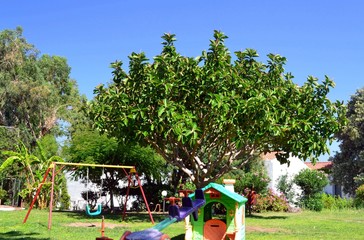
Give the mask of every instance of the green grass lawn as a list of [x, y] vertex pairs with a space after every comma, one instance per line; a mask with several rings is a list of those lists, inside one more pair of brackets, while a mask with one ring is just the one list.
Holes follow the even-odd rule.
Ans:
[[[267, 239], [354, 239], [364, 239], [364, 210], [344, 210], [340, 211], [334, 211], [312, 212], [306, 211], [298, 213], [269, 213], [255, 214], [246, 218], [246, 226], [247, 230], [246, 235], [248, 240]], [[22, 239], [35, 240], [66, 239], [89, 240], [101, 236], [100, 230], [101, 224], [101, 216], [93, 217], [88, 217], [84, 213], [62, 212], [53, 212], [52, 229], [48, 230], [48, 211], [33, 210], [30, 215], [26, 224], [21, 223], [27, 211], [0, 211], [0, 239]], [[147, 214], [129, 214], [126, 221], [122, 221], [120, 215], [105, 215], [105, 224], [106, 226], [105, 235], [116, 240], [127, 230], [134, 231], [142, 230], [151, 227], [152, 225]], [[184, 222], [172, 224], [163, 231], [169, 235], [175, 240], [184, 239]], [[163, 220], [166, 216], [159, 215], [153, 215], [156, 222]]]

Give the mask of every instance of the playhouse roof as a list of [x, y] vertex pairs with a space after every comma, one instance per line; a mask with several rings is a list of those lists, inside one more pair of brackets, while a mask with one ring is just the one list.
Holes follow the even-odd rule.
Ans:
[[209, 183], [208, 185], [201, 189], [204, 191], [210, 188], [212, 188], [216, 190], [230, 198], [235, 201], [239, 203], [243, 203], [247, 202], [247, 200], [246, 198], [242, 196], [237, 193], [231, 191], [227, 189], [222, 185], [215, 183]]

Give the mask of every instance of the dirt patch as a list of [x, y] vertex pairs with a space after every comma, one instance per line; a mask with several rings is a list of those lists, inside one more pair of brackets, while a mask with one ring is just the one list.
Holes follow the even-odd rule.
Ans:
[[9, 211], [20, 210], [24, 210], [24, 208], [18, 207], [14, 207], [6, 205], [0, 205], [0, 211]]
[[249, 232], [260, 232], [271, 233], [282, 232], [282, 229], [274, 228], [268, 228], [260, 227], [250, 226], [246, 226], [246, 231]]
[[[74, 227], [92, 227], [101, 228], [101, 222], [94, 222], [90, 223], [80, 222], [74, 222], [76, 223], [65, 224], [65, 226]], [[126, 224], [121, 224], [109, 223], [105, 223], [105, 228], [109, 228], [112, 229], [118, 227], [128, 227], [128, 225]]]

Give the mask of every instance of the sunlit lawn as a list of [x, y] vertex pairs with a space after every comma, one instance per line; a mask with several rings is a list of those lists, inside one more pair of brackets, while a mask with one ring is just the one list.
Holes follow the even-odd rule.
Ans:
[[[248, 240], [267, 239], [364, 239], [364, 210], [343, 210], [341, 211], [334, 211], [312, 212], [306, 211], [298, 213], [270, 213], [254, 214], [246, 219], [246, 226], [247, 230], [246, 235]], [[0, 211], [0, 239], [26, 239], [30, 240], [67, 239], [87, 240], [94, 239], [101, 236], [100, 230], [101, 224], [101, 216], [93, 217], [86, 216], [84, 213], [62, 212], [54, 212], [52, 220], [52, 229], [48, 230], [48, 211], [33, 210], [30, 215], [26, 224], [21, 223], [27, 211]], [[105, 235], [115, 240], [119, 239], [125, 230], [135, 231], [142, 230], [151, 227], [152, 225], [147, 214], [129, 214], [126, 220], [122, 221], [120, 215], [105, 215]], [[175, 240], [184, 239], [184, 222], [172, 224], [163, 231]], [[153, 215], [156, 223], [162, 220], [167, 216], [163, 215]]]

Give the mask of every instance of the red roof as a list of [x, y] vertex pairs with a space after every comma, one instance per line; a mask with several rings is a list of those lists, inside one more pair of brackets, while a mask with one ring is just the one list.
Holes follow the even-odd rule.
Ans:
[[271, 160], [276, 159], [276, 156], [277, 152], [269, 152], [264, 154], [262, 154], [259, 156], [263, 159], [261, 160]]
[[330, 160], [329, 162], [316, 162], [315, 166], [313, 163], [309, 162], [305, 163], [309, 168], [313, 170], [330, 169], [332, 168], [333, 164]]

